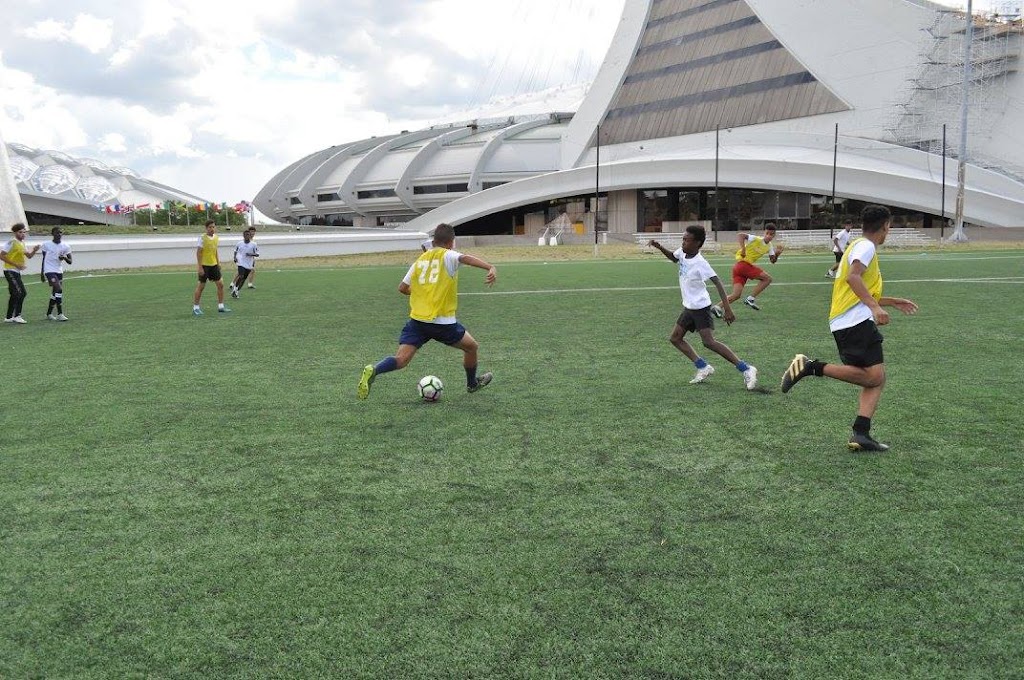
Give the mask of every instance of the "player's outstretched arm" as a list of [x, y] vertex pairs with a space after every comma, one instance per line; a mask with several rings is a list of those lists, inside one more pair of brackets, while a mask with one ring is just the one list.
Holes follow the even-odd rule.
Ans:
[[656, 240], [653, 239], [648, 242], [648, 245], [657, 249], [666, 257], [673, 262], [678, 262], [678, 260], [675, 256], [673, 252], [668, 250], [664, 247]]
[[475, 256], [466, 254], [462, 254], [459, 258], [460, 263], [482, 269], [488, 271], [484, 282], [489, 286], [493, 286], [497, 279], [497, 275], [496, 268], [489, 263]]
[[879, 305], [894, 307], [904, 313], [904, 314], [911, 315], [915, 314], [919, 309], [918, 305], [909, 299], [890, 297], [882, 297], [879, 301]]

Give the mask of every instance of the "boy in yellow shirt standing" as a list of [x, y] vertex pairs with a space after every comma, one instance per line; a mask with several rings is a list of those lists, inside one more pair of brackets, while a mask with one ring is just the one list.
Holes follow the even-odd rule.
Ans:
[[10, 294], [5, 322], [10, 323], [23, 324], [27, 322], [21, 316], [23, 303], [27, 293], [20, 273], [27, 268], [26, 261], [34, 256], [41, 246], [37, 244], [31, 249], [26, 249], [24, 243], [27, 231], [26, 225], [18, 223], [11, 227], [13, 238], [0, 249], [0, 259], [3, 263], [3, 272], [8, 285]]
[[810, 375], [830, 377], [862, 387], [859, 406], [848, 448], [854, 451], [886, 451], [890, 447], [873, 439], [870, 435], [871, 420], [877, 408], [886, 379], [882, 348], [883, 338], [877, 327], [889, 324], [890, 316], [882, 307], [892, 306], [907, 314], [914, 314], [919, 307], [908, 299], [882, 296], [883, 283], [876, 250], [886, 239], [891, 224], [891, 214], [888, 208], [876, 205], [867, 205], [862, 212], [863, 237], [853, 240], [843, 254], [833, 288], [829, 324], [844, 365], [831, 364], [797, 354], [782, 377], [781, 390], [786, 393], [801, 379]]
[[208, 220], [205, 224], [205, 234], [201, 235], [198, 241], [196, 250], [198, 283], [194, 293], [193, 315], [198, 316], [203, 314], [200, 305], [201, 296], [208, 280], [215, 282], [217, 290], [218, 308], [218, 313], [224, 313], [232, 311], [224, 306], [224, 290], [218, 252], [219, 238], [216, 234], [216, 223], [212, 220]]
[[410, 297], [410, 318], [401, 332], [398, 348], [395, 355], [386, 357], [375, 365], [371, 364], [365, 366], [358, 384], [357, 395], [359, 399], [367, 399], [372, 384], [378, 375], [401, 369], [408, 365], [420, 347], [433, 339], [463, 351], [468, 392], [476, 392], [490, 383], [493, 376], [489, 371], [477, 376], [478, 356], [478, 343], [457, 320], [458, 266], [464, 264], [486, 270], [485, 284], [492, 286], [497, 279], [496, 267], [479, 258], [453, 250], [455, 235], [452, 225], [440, 224], [435, 231], [431, 249], [425, 251], [412, 265], [398, 288], [399, 292]]

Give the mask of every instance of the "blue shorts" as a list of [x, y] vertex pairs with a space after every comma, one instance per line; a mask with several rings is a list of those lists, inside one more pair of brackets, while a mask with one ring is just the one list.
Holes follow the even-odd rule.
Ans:
[[399, 345], [411, 345], [419, 348], [431, 340], [435, 340], [447, 345], [453, 345], [461, 341], [467, 330], [458, 322], [451, 324], [437, 324], [422, 322], [410, 318], [402, 330], [399, 340]]

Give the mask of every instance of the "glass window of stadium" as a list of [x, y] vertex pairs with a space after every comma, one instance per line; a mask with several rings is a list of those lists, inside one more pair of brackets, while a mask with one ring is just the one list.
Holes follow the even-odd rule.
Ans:
[[[637, 231], [663, 231], [664, 223], [708, 221], [724, 230], [758, 229], [766, 221], [776, 222], [782, 228], [796, 229], [811, 228], [812, 206], [812, 195], [781, 191], [721, 188], [717, 191], [713, 187], [688, 189], [655, 189], [638, 191]], [[672, 224], [668, 231], [675, 231], [680, 225]]]

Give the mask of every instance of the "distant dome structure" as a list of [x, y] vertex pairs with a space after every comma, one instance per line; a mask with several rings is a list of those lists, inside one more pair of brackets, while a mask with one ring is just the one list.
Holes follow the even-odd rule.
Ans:
[[[440, 222], [456, 224], [459, 233], [530, 233], [565, 212], [582, 231], [634, 232], [661, 229], [667, 224], [700, 221], [722, 228], [753, 228], [770, 219], [788, 228], [807, 228], [847, 202], [877, 202], [918, 215], [925, 222], [954, 213], [966, 16], [962, 13], [926, 0], [817, 0], [628, 0], [597, 78], [579, 104], [506, 113], [342, 143], [301, 158], [277, 173], [256, 196], [255, 205], [262, 213], [285, 222], [372, 226], [403, 224], [412, 230], [430, 230]], [[1020, 73], [1021, 27], [1012, 23], [975, 20], [964, 220], [983, 227], [1024, 226], [1024, 78]]]
[[102, 161], [91, 158], [77, 158], [61, 151], [37, 149], [20, 143], [7, 143], [6, 147], [14, 180], [30, 223], [101, 222], [115, 222], [128, 219], [110, 211], [119, 206], [154, 205], [167, 200], [191, 204], [206, 203], [205, 199], [142, 177], [135, 171], [125, 167], [112, 167]]

